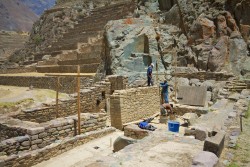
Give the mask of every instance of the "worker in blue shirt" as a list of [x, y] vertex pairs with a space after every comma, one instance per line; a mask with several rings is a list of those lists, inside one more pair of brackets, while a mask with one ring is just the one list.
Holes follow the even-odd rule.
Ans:
[[153, 87], [152, 73], [152, 72], [154, 65], [155, 64], [151, 63], [147, 70], [147, 78], [148, 86], [150, 86], [150, 83]]
[[164, 103], [169, 103], [168, 96], [168, 88], [169, 86], [167, 80], [163, 80], [165, 81], [162, 83], [160, 83], [160, 87], [162, 87], [162, 89], [161, 94], [163, 100], [164, 98]]

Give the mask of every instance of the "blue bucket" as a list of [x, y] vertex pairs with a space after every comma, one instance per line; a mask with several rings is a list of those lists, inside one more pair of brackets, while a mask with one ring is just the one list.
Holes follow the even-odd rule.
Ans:
[[175, 121], [168, 121], [168, 130], [172, 132], [179, 132], [179, 129], [180, 123]]

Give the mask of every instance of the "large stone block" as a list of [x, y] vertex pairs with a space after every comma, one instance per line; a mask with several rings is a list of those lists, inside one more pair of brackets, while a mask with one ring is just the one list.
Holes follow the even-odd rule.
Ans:
[[195, 129], [195, 139], [197, 139], [203, 141], [208, 137], [208, 132], [206, 128], [202, 127], [199, 127]]
[[124, 128], [124, 134], [126, 137], [130, 137], [134, 139], [141, 139], [149, 135], [149, 131], [139, 128], [137, 125], [133, 124], [129, 125]]
[[201, 152], [197, 155], [194, 158], [192, 163], [192, 167], [214, 167], [218, 162], [218, 158], [215, 154], [210, 152], [203, 151]]
[[218, 132], [215, 136], [209, 137], [205, 140], [203, 149], [204, 151], [208, 151], [213, 153], [217, 155], [219, 157], [224, 147], [225, 133], [221, 132]]
[[127, 137], [123, 136], [119, 136], [121, 137], [118, 137], [115, 141], [113, 145], [113, 151], [116, 152], [122, 149], [127, 146], [136, 142], [137, 142], [137, 140]]
[[43, 127], [39, 127], [35, 128], [31, 128], [27, 130], [27, 133], [30, 135], [35, 135], [39, 133], [44, 132], [45, 128]]

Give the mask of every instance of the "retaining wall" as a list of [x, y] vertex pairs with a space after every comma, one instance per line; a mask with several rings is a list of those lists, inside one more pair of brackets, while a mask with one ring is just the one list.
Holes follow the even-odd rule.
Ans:
[[[11, 131], [6, 130], [6, 133], [13, 132], [13, 129], [19, 130], [22, 129], [23, 135], [15, 137], [1, 141], [0, 146], [0, 155], [9, 155], [16, 154], [23, 151], [28, 150], [35, 150], [44, 147], [53, 143], [57, 140], [61, 140], [66, 137], [73, 137], [77, 129], [77, 123], [78, 119], [77, 116], [70, 116], [72, 117], [61, 118], [49, 121], [50, 122], [43, 123], [36, 127], [25, 127], [13, 125], [9, 125]], [[81, 133], [84, 133], [101, 129], [106, 127], [106, 121], [107, 117], [106, 113], [96, 113], [92, 114], [83, 113], [81, 116]]]
[[[57, 114], [56, 104], [49, 104], [45, 107], [28, 109], [24, 110], [23, 110], [17, 114], [12, 116], [12, 117], [25, 121], [39, 122], [38, 123], [49, 121], [56, 118], [57, 117], [64, 117], [76, 114], [77, 112], [77, 94], [73, 94], [74, 99], [61, 101], [58, 105], [58, 112]], [[109, 97], [110, 89], [110, 83], [108, 82], [99, 82], [94, 86], [96, 87], [90, 87], [87, 89], [82, 89], [80, 93], [80, 108], [82, 113], [91, 113], [100, 112], [101, 109], [105, 109], [106, 105], [106, 97]]]
[[[0, 76], [0, 85], [20, 86], [21, 87], [30, 87], [31, 85], [35, 88], [48, 89], [56, 90], [57, 88], [57, 77], [51, 76]], [[68, 93], [72, 93], [76, 92], [76, 85], [77, 81], [76, 77], [73, 77], [69, 76], [65, 77], [61, 76], [63, 77], [60, 77], [60, 83], [61, 85], [59, 91], [61, 92]], [[92, 78], [86, 77], [81, 77], [81, 85], [86, 86], [91, 86], [93, 82]]]
[[51, 144], [41, 149], [36, 150], [25, 153], [21, 153], [17, 155], [6, 156], [0, 157], [0, 166], [9, 167], [29, 167], [39, 163], [43, 161], [48, 160], [51, 158], [61, 154], [71, 149], [86, 143], [94, 139], [96, 139], [104, 136], [115, 131], [115, 129], [113, 128], [106, 128], [104, 129], [98, 130], [94, 132], [90, 132], [70, 138], [65, 139], [56, 143]]
[[124, 90], [119, 90], [114, 92], [110, 97], [110, 107], [111, 125], [116, 128], [121, 129], [123, 128], [123, 124], [152, 116], [153, 115], [158, 112], [159, 112], [160, 100], [159, 95], [159, 91], [157, 87], [143, 87], [139, 88], [135, 88]]

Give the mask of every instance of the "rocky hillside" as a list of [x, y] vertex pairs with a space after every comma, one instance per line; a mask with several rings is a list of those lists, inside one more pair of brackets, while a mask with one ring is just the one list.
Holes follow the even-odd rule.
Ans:
[[0, 23], [0, 28], [1, 30], [20, 31], [27, 31], [31, 30], [34, 20], [35, 22], [38, 18], [38, 16], [26, 6], [23, 4], [18, 0], [1, 0], [0, 3], [0, 18], [1, 16]]
[[189, 70], [219, 72], [232, 72], [237, 76], [242, 75], [246, 77], [250, 77], [249, 39], [250, 27], [249, 20], [250, 2], [246, 0], [230, 1], [232, 0], [195, 0], [191, 1], [185, 0], [176, 0], [178, 1], [169, 0], [165, 1], [161, 0], [152, 0], [144, 3], [140, 3], [139, 10], [135, 11], [138, 18], [133, 18], [126, 20], [113, 21], [108, 24], [106, 31], [106, 37], [108, 40], [109, 60], [108, 72], [114, 74], [125, 74], [130, 76], [131, 80], [135, 80], [139, 78], [145, 78], [145, 73], [142, 73], [151, 62], [157, 63], [159, 67], [159, 71], [169, 74], [173, 72], [172, 66], [175, 61], [175, 54], [174, 49], [177, 50], [176, 58], [178, 67], [182, 67]]
[[[129, 75], [130, 82], [145, 77], [145, 68], [152, 62], [156, 64], [156, 62], [160, 72], [167, 74], [172, 74], [173, 70], [172, 66], [176, 60], [178, 67], [193, 71], [200, 71], [223, 72], [233, 73], [237, 76], [249, 77], [250, 69], [250, 60], [249, 56], [250, 44], [250, 2], [247, 0], [186, 0], [149, 0], [147, 1], [136, 1], [138, 9], [134, 13], [134, 14], [126, 19], [117, 20], [113, 20], [108, 23], [105, 28], [104, 38], [106, 48], [105, 51], [105, 70], [107, 74], [124, 74]], [[12, 57], [11, 61], [19, 62], [31, 57], [36, 53], [43, 53], [44, 50], [51, 47], [55, 41], [60, 41], [70, 29], [74, 29], [81, 20], [90, 16], [93, 9], [101, 6], [105, 6], [114, 2], [109, 0], [103, 1], [98, 0], [92, 1], [87, 0], [83, 1], [75, 0], [69, 1], [59, 0], [57, 5], [53, 11], [43, 14], [39, 21], [34, 24], [30, 39], [25, 49], [15, 53]]]

